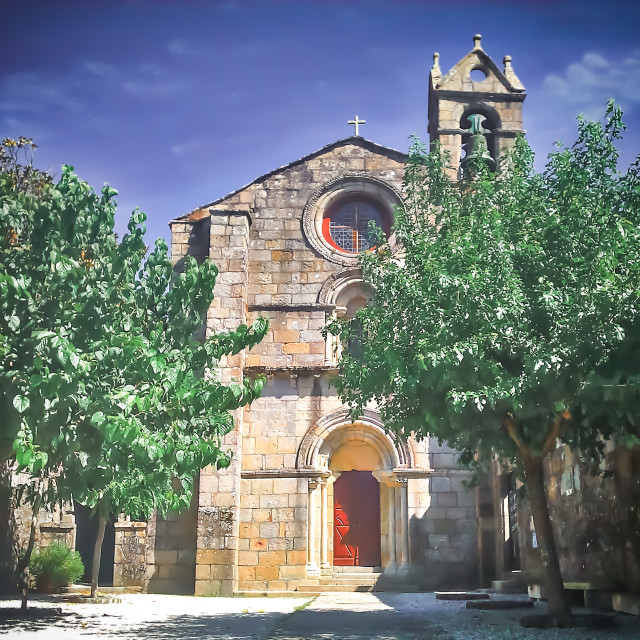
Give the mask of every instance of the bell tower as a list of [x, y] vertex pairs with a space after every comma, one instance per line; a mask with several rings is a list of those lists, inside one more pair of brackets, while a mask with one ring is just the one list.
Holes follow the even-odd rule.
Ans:
[[[492, 168], [499, 165], [504, 152], [513, 144], [518, 133], [524, 133], [522, 118], [522, 104], [526, 95], [525, 90], [514, 72], [510, 55], [503, 58], [504, 67], [501, 71], [481, 47], [481, 34], [473, 37], [474, 45], [472, 51], [463, 58], [443, 77], [439, 64], [439, 54], [435, 52], [429, 82], [428, 116], [429, 120], [428, 129], [431, 144], [439, 140], [442, 149], [449, 152], [451, 168], [449, 172], [452, 179], [457, 179], [463, 166], [468, 162], [472, 153], [480, 153]], [[478, 138], [484, 137], [486, 145]]]

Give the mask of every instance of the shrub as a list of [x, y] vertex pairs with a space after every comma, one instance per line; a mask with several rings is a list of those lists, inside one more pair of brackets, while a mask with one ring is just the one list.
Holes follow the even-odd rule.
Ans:
[[48, 591], [69, 585], [83, 575], [84, 571], [83, 563], [78, 552], [58, 543], [54, 543], [50, 546], [38, 551], [33, 554], [29, 566], [30, 573], [35, 580], [36, 588], [40, 591]]

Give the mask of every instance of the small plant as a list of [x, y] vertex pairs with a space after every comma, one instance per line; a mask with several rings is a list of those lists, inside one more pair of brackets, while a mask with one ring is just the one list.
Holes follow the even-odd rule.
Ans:
[[54, 543], [50, 546], [38, 551], [33, 554], [29, 566], [30, 573], [34, 580], [38, 591], [51, 591], [70, 584], [82, 576], [84, 572], [84, 566], [78, 552], [58, 543]]
[[316, 598], [314, 597], [304, 603], [295, 607], [294, 607], [293, 611], [296, 612], [300, 612], [307, 608], [308, 606], [314, 602]]

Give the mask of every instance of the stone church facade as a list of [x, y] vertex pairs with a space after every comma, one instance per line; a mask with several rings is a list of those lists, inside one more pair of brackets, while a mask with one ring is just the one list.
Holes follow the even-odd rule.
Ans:
[[[261, 398], [235, 416], [237, 426], [224, 443], [234, 453], [231, 467], [219, 473], [205, 468], [200, 476], [197, 500], [189, 517], [156, 522], [154, 562], [149, 589], [170, 591], [195, 573], [196, 595], [253, 591], [314, 590], [358, 581], [381, 588], [423, 588], [472, 585], [478, 582], [478, 493], [464, 488], [465, 472], [458, 468], [455, 451], [432, 440], [401, 440], [386, 433], [378, 414], [372, 409], [352, 422], [330, 383], [336, 375], [339, 345], [323, 338], [321, 330], [333, 315], [352, 315], [368, 296], [357, 268], [357, 253], [367, 249], [366, 224], [371, 218], [389, 233], [395, 207], [401, 207], [405, 154], [353, 135], [258, 178], [245, 187], [172, 221], [172, 252], [178, 269], [185, 254], [213, 260], [221, 270], [207, 318], [207, 333], [248, 323], [260, 315], [269, 316], [270, 332], [261, 345], [222, 362], [221, 376], [226, 381], [264, 373], [269, 379]], [[454, 178], [469, 127], [467, 115], [482, 114], [491, 152], [497, 159], [522, 128], [521, 110], [524, 93], [506, 57], [503, 71], [485, 54], [477, 37], [472, 51], [443, 77], [436, 53], [430, 79], [429, 134], [450, 152]]]

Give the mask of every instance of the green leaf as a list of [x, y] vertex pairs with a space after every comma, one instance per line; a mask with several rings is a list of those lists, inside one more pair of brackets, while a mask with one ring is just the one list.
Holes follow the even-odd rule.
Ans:
[[135, 441], [138, 436], [138, 431], [136, 427], [131, 424], [125, 431], [123, 437], [123, 442], [127, 445], [131, 445]]
[[119, 425], [115, 420], [111, 419], [111, 420], [106, 421], [104, 428], [105, 437], [109, 442], [113, 443], [117, 441], [117, 437], [119, 432]]
[[13, 405], [17, 411], [21, 414], [25, 413], [29, 408], [31, 403], [28, 397], [24, 396], [18, 396], [13, 397]]
[[21, 448], [16, 451], [16, 460], [19, 466], [28, 466], [33, 458], [34, 453], [31, 448]]
[[75, 352], [71, 351], [69, 353], [69, 360], [71, 364], [74, 368], [78, 368], [79, 362], [80, 364], [80, 358]]

